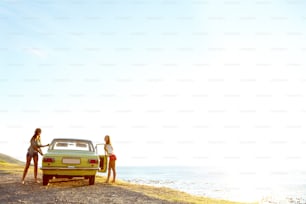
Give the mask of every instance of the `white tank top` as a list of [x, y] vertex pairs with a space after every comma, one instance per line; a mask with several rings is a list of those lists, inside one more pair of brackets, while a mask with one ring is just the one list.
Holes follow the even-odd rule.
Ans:
[[114, 154], [113, 153], [113, 149], [112, 145], [108, 144], [106, 144], [106, 150], [108, 155]]

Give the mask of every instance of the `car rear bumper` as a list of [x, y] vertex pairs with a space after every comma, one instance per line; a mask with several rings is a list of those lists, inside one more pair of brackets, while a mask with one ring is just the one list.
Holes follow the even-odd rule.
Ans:
[[82, 176], [95, 175], [98, 170], [98, 168], [66, 168], [62, 167], [58, 168], [52, 167], [42, 167], [41, 170], [42, 170], [44, 175], [52, 175], [57, 176], [55, 175], [64, 176]]
[[86, 168], [81, 167], [83, 168], [77, 167], [42, 167], [39, 169], [44, 170], [77, 170], [75, 171], [80, 170], [99, 170], [99, 168], [94, 168], [90, 167]]

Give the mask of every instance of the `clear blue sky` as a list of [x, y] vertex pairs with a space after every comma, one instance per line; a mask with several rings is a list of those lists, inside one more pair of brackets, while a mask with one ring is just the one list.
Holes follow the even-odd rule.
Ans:
[[190, 1], [184, 0], [162, 1], [156, 0], [138, 1], [38, 1], [25, 2], [16, 0], [0, 2], [0, 11], [0, 150], [24, 160], [29, 140], [37, 126], [43, 129], [42, 142], [47, 143], [55, 137], [85, 137], [101, 143], [105, 134], [110, 134], [118, 157], [118, 165], [218, 165], [259, 166], [271, 163], [296, 167], [305, 159], [305, 88], [306, 18], [304, 13], [306, 6], [304, 1]]

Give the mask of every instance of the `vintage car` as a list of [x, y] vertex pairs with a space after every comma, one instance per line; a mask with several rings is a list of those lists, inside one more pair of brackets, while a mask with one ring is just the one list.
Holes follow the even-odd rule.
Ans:
[[93, 185], [95, 182], [95, 177], [97, 172], [105, 172], [107, 167], [107, 158], [104, 153], [104, 155], [99, 155], [97, 151], [99, 144], [94, 147], [93, 143], [89, 140], [79, 139], [57, 138], [59, 139], [53, 139], [48, 149], [47, 153], [44, 154], [42, 160], [42, 175], [43, 185], [47, 185], [50, 179], [55, 178], [63, 178], [84, 177], [85, 179], [89, 179], [89, 185]]

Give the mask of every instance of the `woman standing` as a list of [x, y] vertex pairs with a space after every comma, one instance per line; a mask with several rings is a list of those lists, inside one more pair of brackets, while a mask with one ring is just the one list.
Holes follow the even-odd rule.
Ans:
[[25, 178], [29, 167], [32, 159], [33, 157], [34, 165], [34, 178], [36, 183], [39, 183], [37, 179], [38, 160], [38, 154], [39, 152], [42, 156], [43, 154], [40, 148], [43, 147], [49, 146], [49, 144], [45, 145], [41, 145], [40, 137], [41, 133], [41, 129], [39, 128], [37, 128], [34, 133], [30, 141], [30, 146], [28, 149], [28, 151], [26, 157], [26, 163], [23, 174], [22, 180], [22, 184], [26, 183], [25, 182]]
[[117, 159], [115, 154], [114, 154], [112, 145], [110, 140], [110, 136], [106, 135], [104, 139], [105, 141], [105, 143], [104, 148], [109, 158], [108, 173], [107, 179], [106, 182], [107, 184], [109, 181], [109, 177], [110, 179], [111, 170], [113, 173], [113, 178], [112, 183], [115, 183], [116, 175], [116, 159]]

